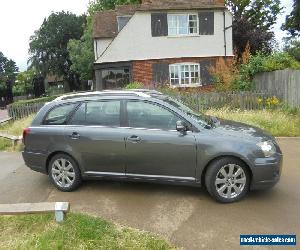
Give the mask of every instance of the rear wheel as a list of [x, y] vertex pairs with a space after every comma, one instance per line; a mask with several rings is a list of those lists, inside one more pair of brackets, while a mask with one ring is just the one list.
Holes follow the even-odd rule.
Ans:
[[249, 172], [247, 167], [244, 163], [237, 159], [229, 157], [225, 157], [215, 161], [209, 166], [205, 176], [205, 181], [206, 187], [210, 195], [215, 199], [220, 202], [225, 203], [229, 203], [237, 201], [241, 199], [246, 195], [249, 190], [250, 178]]
[[81, 174], [78, 166], [76, 162], [69, 156], [65, 154], [56, 154], [51, 160], [49, 164], [48, 173], [49, 171], [49, 177], [52, 183], [61, 191], [65, 192], [69, 192], [73, 191], [78, 188], [81, 183], [82, 179], [81, 178]]

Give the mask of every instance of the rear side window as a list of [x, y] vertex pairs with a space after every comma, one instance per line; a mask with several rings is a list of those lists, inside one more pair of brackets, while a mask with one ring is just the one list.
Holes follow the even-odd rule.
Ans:
[[71, 125], [82, 125], [99, 126], [120, 127], [120, 101], [91, 101], [81, 105], [76, 111], [73, 116], [69, 123]]
[[81, 104], [79, 108], [78, 107], [74, 114], [72, 118], [70, 119], [68, 124], [71, 125], [85, 125], [86, 119], [86, 104], [85, 103]]
[[62, 125], [66, 124], [68, 118], [70, 114], [77, 105], [78, 104], [66, 104], [68, 105], [63, 105], [56, 107], [49, 112], [44, 120], [43, 124], [46, 125]]

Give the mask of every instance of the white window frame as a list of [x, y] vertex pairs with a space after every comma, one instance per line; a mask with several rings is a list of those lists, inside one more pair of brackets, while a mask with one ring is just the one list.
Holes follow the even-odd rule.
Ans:
[[[197, 13], [172, 13], [168, 14], [168, 35], [169, 37], [194, 36], [199, 36], [199, 17]], [[170, 26], [170, 21], [171, 17], [173, 17], [175, 16], [178, 18], [180, 16], [187, 16], [187, 22], [188, 26], [186, 27], [188, 31], [187, 34], [180, 34], [180, 28], [178, 19], [177, 18], [176, 20], [176, 34], [171, 34], [170, 30], [171, 24]], [[196, 16], [196, 31], [195, 33], [191, 33], [190, 30], [190, 16]]]
[[[201, 81], [201, 75], [200, 64], [198, 63], [175, 63], [177, 64], [173, 64], [169, 65], [169, 70], [170, 86], [173, 87], [197, 87], [202, 86]], [[198, 74], [199, 82], [193, 83], [192, 80], [193, 79], [197, 77], [192, 77], [192, 72], [197, 72]], [[175, 73], [173, 72], [178, 72], [178, 77], [172, 77], [172, 73]], [[189, 76], [187, 77], [186, 77], [182, 75], [186, 72], [189, 72]], [[178, 84], [175, 84], [171, 82], [174, 80], [178, 80]], [[198, 70], [191, 71], [192, 66], [193, 68], [198, 67]], [[186, 66], [187, 67], [190, 69], [187, 71], [185, 71]], [[186, 79], [188, 79], [188, 83], [185, 83]]]

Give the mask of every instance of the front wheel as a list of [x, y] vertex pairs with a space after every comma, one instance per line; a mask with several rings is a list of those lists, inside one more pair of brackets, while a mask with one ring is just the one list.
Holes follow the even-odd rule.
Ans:
[[48, 169], [49, 177], [52, 183], [61, 191], [65, 192], [69, 192], [73, 191], [78, 188], [81, 183], [81, 174], [76, 162], [69, 156], [64, 154], [58, 154], [53, 157], [50, 162], [49, 165]]
[[216, 200], [223, 203], [229, 203], [237, 201], [241, 199], [246, 195], [249, 190], [250, 178], [249, 172], [247, 166], [242, 162], [234, 158], [226, 157], [215, 161], [209, 166], [205, 176], [205, 181], [206, 187], [210, 195]]

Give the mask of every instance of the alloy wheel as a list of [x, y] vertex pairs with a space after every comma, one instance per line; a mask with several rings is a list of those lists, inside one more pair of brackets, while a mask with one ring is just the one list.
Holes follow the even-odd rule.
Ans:
[[74, 168], [71, 162], [65, 159], [58, 159], [53, 162], [51, 170], [52, 176], [53, 179], [58, 186], [64, 188], [68, 188], [73, 185], [73, 184], [75, 180], [75, 173]]
[[234, 164], [229, 164], [224, 166], [219, 170], [219, 171], [216, 176], [215, 185], [217, 191], [220, 196], [227, 199], [233, 199], [237, 197], [242, 193], [245, 188], [247, 182], [246, 175], [242, 167], [238, 165]]

